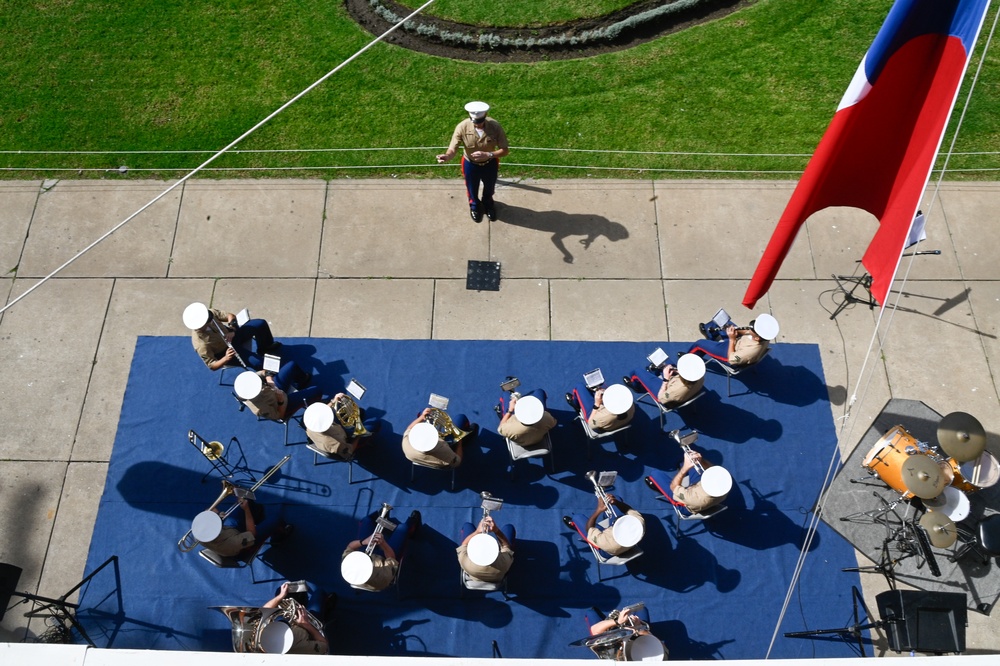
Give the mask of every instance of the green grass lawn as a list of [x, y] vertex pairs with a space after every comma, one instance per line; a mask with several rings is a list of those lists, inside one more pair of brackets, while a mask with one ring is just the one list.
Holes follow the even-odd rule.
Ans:
[[[376, 46], [246, 140], [240, 148], [259, 150], [365, 149], [330, 152], [242, 153], [223, 157], [212, 166], [243, 170], [215, 172], [220, 176], [455, 176], [455, 166], [433, 166], [433, 156], [444, 146], [469, 99], [488, 100], [515, 147], [502, 170], [506, 177], [797, 177], [807, 157], [766, 157], [761, 154], [811, 154], [890, 5], [886, 0], [763, 0], [731, 16], [623, 51], [592, 58], [521, 64], [481, 64], [440, 59], [384, 44]], [[371, 41], [336, 0], [224, 0], [115, 3], [114, 12], [101, 0], [0, 0], [0, 151], [123, 151], [103, 155], [45, 155], [0, 153], [0, 166], [34, 169], [0, 172], [7, 178], [90, 176], [126, 164], [132, 177], [175, 177], [200, 164], [209, 154], [128, 154], [124, 151], [216, 151]], [[987, 60], [955, 151], [997, 152], [1000, 145], [998, 62], [994, 54]], [[952, 158], [954, 168], [993, 168], [995, 156]], [[638, 155], [540, 150], [692, 152], [698, 155]], [[504, 1], [511, 6], [529, 7], [539, 0]], [[472, 0], [448, 0], [458, 10]], [[328, 170], [328, 166], [361, 167], [354, 170]], [[978, 61], [977, 51], [966, 87]], [[995, 178], [989, 170], [976, 177]]]

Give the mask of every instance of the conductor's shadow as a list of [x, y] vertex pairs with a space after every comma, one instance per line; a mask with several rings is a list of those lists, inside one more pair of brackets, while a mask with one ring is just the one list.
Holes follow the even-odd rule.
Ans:
[[536, 211], [515, 206], [503, 205], [501, 210], [502, 220], [508, 224], [551, 234], [550, 239], [555, 246], [562, 254], [565, 263], [574, 263], [574, 256], [566, 246], [565, 240], [573, 236], [581, 236], [578, 241], [584, 250], [602, 236], [613, 242], [626, 239], [629, 235], [626, 227], [599, 215], [566, 213], [561, 211]]
[[[769, 498], [781, 493], [778, 491], [763, 495], [747, 479], [739, 482], [748, 489], [753, 499], [753, 508], [747, 506], [746, 498], [735, 485], [726, 500], [727, 510], [705, 522], [706, 529], [718, 538], [757, 550], [765, 550], [790, 544], [800, 549], [804, 543], [808, 530], [795, 522], [773, 502]], [[810, 544], [810, 552], [819, 546], [820, 535], [816, 532]]]

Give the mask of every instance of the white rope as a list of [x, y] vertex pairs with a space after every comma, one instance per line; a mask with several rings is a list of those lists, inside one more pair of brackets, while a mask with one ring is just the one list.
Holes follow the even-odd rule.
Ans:
[[151, 200], [78, 253], [0, 309], [1, 314], [39, 287], [134, 218], [206, 167], [212, 162], [268, 122], [305, 95], [324, 82], [330, 77], [376, 44], [380, 42], [402, 25], [434, 2], [436, 0], [428, 0], [427, 2], [367, 44], [351, 56], [292, 98], [229, 144], [214, 154], [207, 160]]
[[[769, 658], [792, 596], [800, 578], [803, 565], [828, 497], [832, 480], [831, 471], [839, 460], [841, 443], [853, 441], [855, 420], [848, 417], [862, 383], [864, 387], [861, 394], [861, 405], [865, 402], [874, 374], [874, 368], [866, 374], [868, 363], [876, 346], [879, 356], [884, 350], [884, 345], [889, 336], [894, 318], [916, 255], [911, 253], [895, 296], [883, 335], [878, 335], [886, 309], [884, 302], [879, 312], [865, 358], [853, 393], [848, 402], [847, 411], [841, 425], [841, 431], [827, 470], [827, 474], [821, 487], [819, 501], [811, 519], [807, 535], [802, 548], [778, 619], [765, 658]], [[981, 52], [979, 63], [961, 112], [935, 188], [928, 209], [928, 218], [933, 210], [944, 175], [974, 91], [1000, 16], [1000, 11], [997, 11], [987, 40]]]

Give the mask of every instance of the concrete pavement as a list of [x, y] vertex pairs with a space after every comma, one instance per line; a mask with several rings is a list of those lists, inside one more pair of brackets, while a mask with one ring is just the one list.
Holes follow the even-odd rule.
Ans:
[[[475, 224], [469, 219], [460, 180], [205, 180], [185, 183], [0, 317], [0, 420], [5, 426], [0, 451], [4, 471], [0, 501], [0, 560], [24, 568], [19, 589], [56, 597], [81, 579], [135, 343], [138, 335], [186, 335], [179, 313], [195, 299], [231, 309], [245, 304], [269, 320], [276, 336], [422, 338], [426, 339], [645, 340], [669, 343], [696, 338], [698, 323], [723, 305], [741, 321], [750, 317], [739, 303], [762, 250], [794, 186], [792, 182], [579, 180], [502, 182], [497, 194], [500, 221]], [[876, 224], [866, 212], [835, 208], [814, 215], [800, 235], [769, 294], [756, 311], [771, 311], [783, 325], [779, 341], [819, 344], [834, 418], [842, 418], [863, 366], [871, 373], [853, 406], [841, 449], [849, 452], [890, 396], [922, 400], [940, 413], [968, 411], [987, 427], [990, 449], [1000, 453], [996, 367], [1000, 368], [1000, 247], [989, 228], [1000, 205], [1000, 183], [946, 184], [936, 201], [925, 200], [929, 238], [923, 245], [943, 254], [915, 259], [882, 351], [867, 355], [878, 312], [856, 304], [830, 320], [838, 301], [831, 273], [852, 273]], [[0, 181], [0, 282], [8, 302], [162, 191], [169, 184], [149, 181]], [[1000, 652], [1000, 612], [989, 618], [971, 613], [967, 652]], [[499, 293], [465, 290], [467, 260], [500, 260], [503, 278]], [[44, 630], [37, 619], [29, 626], [15, 610], [2, 621], [0, 637], [15, 639]], [[880, 580], [863, 579], [872, 609]]]

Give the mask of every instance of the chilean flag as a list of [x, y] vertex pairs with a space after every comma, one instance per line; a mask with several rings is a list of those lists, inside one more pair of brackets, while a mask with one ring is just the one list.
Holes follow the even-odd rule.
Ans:
[[859, 67], [777, 225], [745, 294], [743, 304], [750, 309], [768, 291], [801, 226], [811, 214], [830, 206], [849, 206], [863, 209], [878, 218], [879, 226], [861, 261], [872, 277], [871, 294], [879, 304], [884, 304], [951, 113], [975, 43], [989, 5], [989, 0], [897, 0]]

